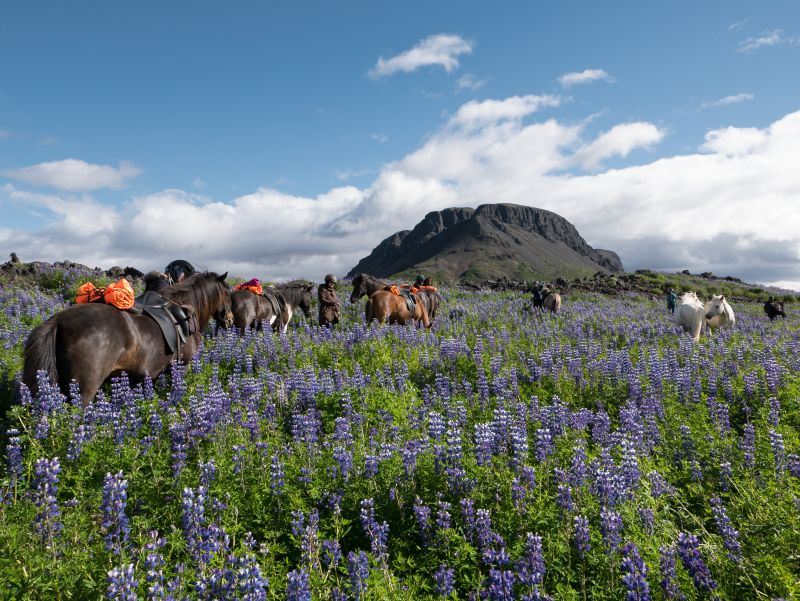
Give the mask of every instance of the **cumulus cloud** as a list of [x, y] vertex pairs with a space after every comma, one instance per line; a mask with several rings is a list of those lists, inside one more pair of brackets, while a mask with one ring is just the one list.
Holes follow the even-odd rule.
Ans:
[[[133, 264], [143, 269], [159, 267], [180, 256], [206, 266], [245, 276], [276, 277], [308, 276], [318, 278], [328, 272], [344, 274], [382, 239], [398, 230], [413, 227], [429, 210], [509, 201], [551, 210], [569, 219], [592, 246], [618, 251], [627, 269], [642, 267], [670, 270], [712, 271], [753, 281], [790, 283], [800, 288], [800, 172], [796, 167], [800, 158], [800, 111], [789, 114], [764, 129], [728, 127], [708, 132], [696, 151], [659, 158], [632, 166], [576, 173], [575, 166], [599, 166], [609, 156], [630, 156], [663, 139], [664, 131], [648, 122], [620, 123], [599, 134], [590, 136], [587, 123], [563, 123], [554, 118], [543, 120], [521, 119], [532, 112], [510, 109], [521, 101], [486, 105], [458, 127], [447, 120], [414, 151], [384, 166], [367, 187], [342, 186], [313, 197], [300, 197], [267, 187], [225, 202], [173, 190], [135, 198], [118, 209], [88, 197], [37, 196], [32, 198], [51, 220], [37, 233], [0, 230], [0, 243], [24, 257], [50, 259], [70, 258], [93, 264]], [[22, 191], [8, 185], [0, 190], [0, 202], [12, 196], [23, 202]], [[83, 219], [96, 223], [92, 243], [87, 245]]]
[[487, 100], [473, 100], [461, 106], [450, 121], [450, 125], [471, 128], [480, 127], [506, 120], [517, 120], [536, 112], [541, 108], [558, 106], [560, 102], [560, 97], [545, 95], [527, 95], [525, 96], [515, 96], [500, 100], [491, 99]]
[[2, 175], [37, 186], [54, 188], [71, 192], [88, 191], [103, 188], [119, 189], [125, 186], [126, 180], [135, 177], [141, 173], [141, 169], [130, 162], [122, 161], [117, 168], [111, 166], [94, 164], [75, 159], [67, 159], [59, 161], [46, 162], [27, 167], [4, 171]]
[[754, 94], [750, 93], [741, 93], [733, 95], [729, 95], [715, 101], [709, 102], [705, 102], [700, 105], [699, 110], [704, 110], [708, 108], [724, 106], [750, 101], [754, 99]]
[[574, 155], [575, 162], [588, 170], [597, 168], [603, 160], [616, 156], [625, 157], [634, 149], [650, 147], [660, 142], [665, 135], [665, 131], [648, 122], [632, 122], [618, 125], [597, 137], [596, 139], [580, 148]]
[[388, 76], [398, 72], [412, 72], [422, 67], [429, 66], [441, 66], [449, 73], [459, 66], [458, 56], [469, 53], [473, 50], [474, 44], [458, 35], [448, 34], [436, 34], [422, 40], [414, 47], [386, 60], [381, 56], [374, 67], [368, 72], [369, 76], [376, 79]]
[[608, 74], [604, 69], [587, 69], [581, 72], [572, 72], [561, 75], [558, 79], [559, 83], [564, 87], [569, 87], [582, 84], [590, 83], [594, 81], [602, 80], [612, 84], [615, 81], [613, 77]]

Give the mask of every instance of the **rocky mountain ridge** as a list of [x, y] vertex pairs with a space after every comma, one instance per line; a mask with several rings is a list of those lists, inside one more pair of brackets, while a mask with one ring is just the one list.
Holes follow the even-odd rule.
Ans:
[[389, 277], [407, 272], [426, 271], [438, 278], [453, 281], [471, 281], [502, 276], [518, 279], [568, 277], [588, 277], [596, 272], [617, 273], [624, 271], [621, 261], [615, 252], [592, 248], [569, 221], [553, 212], [528, 206], [508, 204], [484, 204], [475, 209], [462, 207], [430, 212], [413, 229], [396, 232], [379, 243], [369, 256], [364, 258], [350, 271], [349, 276], [364, 272], [380, 277]]

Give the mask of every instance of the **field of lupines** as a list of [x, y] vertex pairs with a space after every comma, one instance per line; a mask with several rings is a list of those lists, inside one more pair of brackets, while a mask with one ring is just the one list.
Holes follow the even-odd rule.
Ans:
[[[0, 474], [0, 599], [354, 599], [793, 599], [800, 595], [800, 315], [792, 307], [788, 319], [769, 323], [758, 305], [737, 305], [737, 328], [694, 344], [670, 324], [663, 304], [637, 297], [569, 296], [559, 317], [531, 312], [521, 295], [444, 290], [446, 301], [432, 330], [364, 325], [362, 304], [343, 308], [343, 326], [330, 332], [299, 320], [285, 336], [256, 332], [209, 337], [193, 362], [132, 388], [124, 377], [114, 382], [87, 411], [47, 385], [35, 399], [26, 394], [4, 417]], [[21, 345], [31, 328], [65, 304], [41, 291], [0, 287], [0, 398], [6, 407], [21, 365]]]

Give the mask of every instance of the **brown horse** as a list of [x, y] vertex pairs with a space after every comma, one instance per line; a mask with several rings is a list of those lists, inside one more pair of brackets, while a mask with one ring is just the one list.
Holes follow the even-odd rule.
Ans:
[[367, 323], [372, 323], [373, 319], [383, 324], [387, 319], [390, 324], [397, 324], [404, 325], [407, 321], [414, 320], [428, 329], [431, 325], [425, 303], [419, 299], [419, 295], [415, 295], [416, 301], [414, 311], [409, 311], [404, 297], [393, 293], [387, 290], [388, 284], [363, 273], [357, 275], [353, 280], [353, 292], [350, 299], [353, 304], [360, 298], [366, 295], [368, 299], [365, 305], [365, 314]]
[[[83, 407], [89, 404], [102, 384], [111, 377], [127, 372], [132, 381], [140, 380], [147, 374], [156, 378], [176, 356], [167, 349], [160, 326], [150, 317], [121, 310], [106, 304], [93, 303], [72, 306], [56, 314], [32, 331], [25, 344], [24, 355], [23, 383], [35, 394], [37, 372], [43, 370], [67, 394], [71, 380], [76, 380], [80, 388]], [[212, 316], [230, 315], [230, 292], [223, 276], [207, 272], [193, 274], [180, 283], [162, 289], [159, 294], [177, 304], [190, 307], [189, 311], [195, 323], [185, 343], [180, 348], [179, 360], [189, 361], [198, 349], [204, 331]]]

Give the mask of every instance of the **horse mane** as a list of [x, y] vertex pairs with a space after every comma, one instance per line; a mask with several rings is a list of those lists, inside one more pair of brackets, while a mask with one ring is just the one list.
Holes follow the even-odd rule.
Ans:
[[311, 296], [311, 287], [313, 287], [313, 282], [302, 280], [293, 280], [293, 281], [277, 284], [275, 285], [275, 289], [287, 302], [293, 306], [297, 306], [306, 295]]
[[198, 272], [187, 277], [182, 281], [166, 287], [159, 292], [162, 296], [180, 305], [190, 305], [194, 307], [197, 313], [211, 317], [220, 301], [221, 291], [227, 287], [219, 278], [220, 276], [213, 272]]

